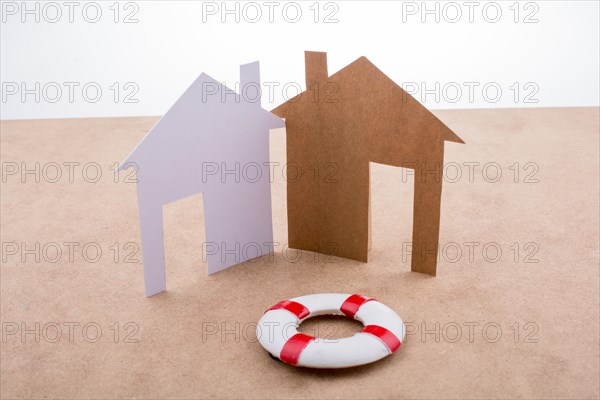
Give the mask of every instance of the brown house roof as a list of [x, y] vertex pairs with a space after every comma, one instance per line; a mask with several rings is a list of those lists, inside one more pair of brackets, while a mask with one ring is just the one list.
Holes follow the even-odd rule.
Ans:
[[[434, 139], [461, 143], [465, 142], [434, 115], [386, 75], [365, 57], [361, 57], [332, 75], [327, 74], [326, 53], [314, 52], [306, 52], [307, 90], [303, 92], [272, 110], [274, 114], [285, 118], [291, 113], [303, 112], [308, 113], [322, 112], [331, 107], [335, 108], [335, 114], [340, 113], [350, 119], [352, 124], [362, 119], [374, 131], [401, 131], [405, 139], [409, 136], [427, 135], [428, 140]], [[315, 82], [318, 82], [318, 96], [316, 92]]]

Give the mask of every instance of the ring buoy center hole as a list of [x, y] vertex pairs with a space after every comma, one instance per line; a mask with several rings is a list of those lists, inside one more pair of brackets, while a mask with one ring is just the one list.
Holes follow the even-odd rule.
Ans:
[[343, 316], [337, 315], [322, 315], [309, 318], [302, 322], [298, 329], [299, 332], [322, 339], [339, 339], [352, 336], [362, 330], [364, 326], [360, 321]]

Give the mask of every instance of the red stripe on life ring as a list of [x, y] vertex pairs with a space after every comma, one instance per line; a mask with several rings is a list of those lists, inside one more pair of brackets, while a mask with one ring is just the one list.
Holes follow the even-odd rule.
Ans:
[[298, 361], [300, 355], [303, 349], [307, 346], [309, 342], [315, 339], [315, 337], [300, 333], [298, 333], [291, 337], [285, 344], [282, 349], [280, 353], [280, 359], [284, 362], [292, 365], [296, 365]]
[[391, 353], [398, 349], [401, 345], [401, 341], [390, 331], [380, 326], [376, 325], [366, 325], [362, 331], [363, 332], [371, 334], [377, 337], [382, 340], [389, 349]]
[[340, 309], [347, 317], [353, 318], [363, 304], [367, 302], [375, 299], [355, 294], [353, 294], [346, 299], [340, 308]]
[[266, 312], [271, 310], [284, 309], [291, 312], [296, 315], [300, 319], [302, 319], [310, 314], [310, 311], [303, 305], [299, 303], [289, 300], [285, 300], [279, 302], [270, 308], [265, 311]]

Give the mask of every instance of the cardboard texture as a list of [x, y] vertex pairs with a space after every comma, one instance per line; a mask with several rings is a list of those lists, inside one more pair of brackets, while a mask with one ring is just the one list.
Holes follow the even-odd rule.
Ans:
[[444, 141], [464, 143], [454, 132], [365, 58], [360, 58], [333, 75], [328, 75], [326, 52], [305, 52], [306, 84], [307, 90], [271, 111], [286, 120], [289, 243], [292, 248], [322, 253], [367, 262], [370, 243], [369, 199], [370, 187], [370, 162], [412, 169], [415, 175], [414, 188], [413, 250], [412, 271], [435, 275], [439, 237]]
[[206, 215], [206, 241], [205, 248], [209, 275], [249, 259], [269, 253], [273, 250], [269, 158], [269, 129], [283, 127], [285, 122], [260, 107], [260, 92], [254, 89], [260, 87], [259, 62], [240, 66], [240, 95], [204, 73], [199, 76], [121, 165], [121, 170], [133, 166], [137, 172], [138, 203], [140, 214], [146, 295], [151, 296], [166, 289], [163, 226], [163, 206], [192, 195], [202, 193]]
[[[461, 165], [462, 178], [445, 184], [440, 243], [457, 243], [463, 254], [458, 258], [447, 250], [440, 258], [437, 278], [411, 272], [410, 259], [402, 245], [411, 241], [413, 178], [403, 183], [400, 169], [373, 163], [371, 180], [372, 246], [369, 263], [287, 249], [286, 183], [280, 167], [275, 170], [272, 188], [274, 241], [281, 243], [274, 253], [209, 276], [199, 243], [204, 241], [205, 214], [196, 196], [168, 205], [164, 210], [165, 251], [169, 291], [144, 299], [136, 184], [130, 182], [131, 171], [114, 175], [114, 164], [121, 161], [157, 121], [156, 117], [13, 121], [0, 121], [0, 157], [4, 165], [14, 162], [20, 169], [0, 183], [0, 241], [32, 249], [56, 242], [64, 251], [57, 261], [50, 247], [47, 257], [4, 249], [0, 277], [0, 312], [4, 339], [0, 344], [0, 398], [123, 399], [208, 399], [333, 399], [415, 399], [548, 398], [587, 399], [600, 397], [599, 378], [599, 199], [598, 139], [600, 112], [598, 108], [434, 111], [437, 116], [462, 135], [468, 146], [446, 146], [445, 161]], [[252, 333], [265, 309], [283, 298], [326, 292], [360, 293], [376, 298], [396, 311], [407, 324], [407, 341], [395, 354], [369, 366], [337, 371], [315, 371], [290, 367], [269, 358]], [[360, 323], [342, 318], [303, 322], [300, 331], [321, 337], [346, 336], [363, 329]], [[41, 169], [51, 163], [77, 162], [71, 183], [65, 166], [57, 183], [50, 167], [37, 183], [32, 173], [22, 182], [22, 162], [30, 171], [38, 161]], [[271, 161], [286, 162], [286, 136], [283, 129], [271, 133]], [[495, 183], [484, 180], [485, 165], [494, 162], [502, 167], [502, 179]], [[104, 174], [96, 183], [84, 180], [83, 167], [97, 162]], [[103, 330], [97, 340], [84, 341], [82, 330], [87, 323], [95, 323]], [[485, 243], [497, 243], [503, 252], [497, 261], [491, 246], [487, 262], [483, 256]], [[95, 261], [94, 246], [89, 246], [88, 262], [81, 256], [86, 243], [98, 243], [103, 255]], [[62, 337], [54, 341], [52, 322], [62, 327]], [[78, 242], [72, 261], [65, 244]], [[467, 242], [477, 243], [469, 260]], [[10, 323], [17, 324], [19, 331], [8, 335]], [[470, 180], [467, 163], [476, 163]], [[523, 247], [530, 242], [538, 244], [538, 250]], [[68, 323], [76, 324], [70, 341]], [[96, 337], [92, 324], [87, 336]], [[30, 333], [22, 337], [22, 323]], [[41, 332], [36, 342], [35, 323]], [[494, 323], [502, 329], [498, 339]], [[539, 262], [523, 262], [527, 256]], [[89, 178], [96, 176], [90, 166]]]

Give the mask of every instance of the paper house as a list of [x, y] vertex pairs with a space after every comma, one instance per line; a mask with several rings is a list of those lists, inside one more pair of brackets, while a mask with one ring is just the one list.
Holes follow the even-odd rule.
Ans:
[[203, 194], [208, 272], [212, 273], [272, 251], [272, 224], [269, 167], [269, 129], [284, 127], [283, 121], [261, 107], [259, 66], [258, 62], [240, 66], [240, 95], [204, 73], [199, 76], [164, 116], [143, 139], [123, 164], [123, 169], [133, 164], [137, 167], [137, 185], [141, 232], [145, 287], [147, 297], [166, 289], [162, 205], [199, 193]]
[[307, 90], [271, 111], [286, 120], [288, 176], [287, 185], [289, 247], [367, 262], [370, 236], [370, 202], [369, 162], [413, 169], [415, 173], [411, 270], [435, 275], [439, 235], [444, 145], [446, 141], [464, 143], [454, 132], [363, 56], [333, 75], [328, 75], [326, 53], [318, 52], [305, 52]]

